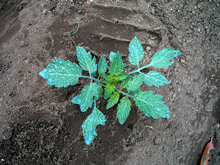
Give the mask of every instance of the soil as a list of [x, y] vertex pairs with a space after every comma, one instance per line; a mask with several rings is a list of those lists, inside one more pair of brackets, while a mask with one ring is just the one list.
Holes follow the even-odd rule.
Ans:
[[[220, 59], [220, 0], [173, 1], [169, 0], [109, 0], [94, 0], [90, 5], [83, 0], [2, 0], [0, 4], [0, 126], [0, 164], [16, 164], [21, 165], [50, 164], [99, 165], [103, 164], [150, 165], [195, 165], [199, 164], [205, 146], [212, 136], [215, 149], [210, 152], [209, 165], [215, 165], [220, 164]], [[170, 110], [172, 118], [166, 119], [155, 119], [146, 117], [133, 103], [131, 113], [124, 124], [120, 125], [116, 117], [117, 110], [116, 106], [106, 111], [107, 100], [102, 97], [97, 105], [107, 118], [105, 126], [97, 126], [98, 135], [90, 145], [86, 145], [83, 138], [81, 126], [86, 117], [91, 113], [91, 109], [84, 113], [80, 111], [79, 106], [69, 101], [78, 94], [89, 81], [81, 78], [77, 85], [64, 88], [57, 88], [47, 85], [47, 81], [37, 74], [42, 70], [56, 57], [77, 63], [75, 47], [68, 35], [77, 29], [78, 21], [80, 25], [78, 32], [72, 37], [76, 44], [82, 46], [98, 59], [104, 54], [107, 59], [110, 51], [120, 51], [128, 71], [135, 68], [128, 63], [128, 44], [135, 35], [139, 38], [145, 50], [145, 58], [141, 61], [140, 66], [148, 65], [153, 54], [163, 48], [170, 47], [177, 50], [181, 50], [182, 54], [173, 59], [174, 64], [168, 68], [158, 70], [171, 82], [167, 85], [159, 88], [143, 86], [143, 90], [154, 90], [159, 94], [164, 95], [163, 100]], [[146, 68], [144, 72], [149, 72]]]

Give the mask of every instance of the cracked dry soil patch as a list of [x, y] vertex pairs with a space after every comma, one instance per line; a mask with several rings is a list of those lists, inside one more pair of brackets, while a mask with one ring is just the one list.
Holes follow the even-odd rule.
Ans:
[[[117, 1], [111, 0], [106, 1], [97, 0], [89, 5], [82, 0], [56, 0], [52, 1], [16, 0], [0, 2], [0, 90], [0, 164], [125, 164], [142, 164], [153, 165], [168, 164], [193, 165], [198, 164], [205, 145], [213, 135], [215, 150], [211, 150], [211, 159], [208, 164], [214, 165], [219, 164], [220, 140], [220, 132], [217, 126], [220, 121], [219, 88], [220, 62], [219, 47], [220, 33], [219, 28], [220, 20], [220, 2], [216, 0], [190, 2], [182, 1], [121, 0]], [[88, 84], [87, 80], [81, 78], [77, 85], [65, 88], [56, 88], [47, 85], [45, 80], [37, 74], [55, 57], [78, 63], [74, 46], [69, 37], [69, 33], [75, 31], [77, 26], [80, 19], [80, 29], [73, 37], [77, 45], [83, 46], [86, 50], [91, 52], [98, 60], [103, 54], [108, 58], [109, 51], [120, 51], [126, 64], [126, 71], [135, 69], [128, 62], [128, 44], [134, 36], [138, 37], [145, 50], [145, 58], [140, 62], [141, 67], [149, 63], [153, 54], [165, 47], [171, 47], [182, 51], [181, 55], [174, 59], [175, 63], [171, 67], [159, 70], [171, 83], [163, 87], [159, 88], [143, 86], [143, 90], [154, 90], [165, 97], [163, 98], [171, 113], [171, 119], [156, 119], [148, 118], [134, 106], [126, 122], [121, 127], [116, 118], [116, 107], [106, 110], [107, 101], [103, 98], [97, 103], [99, 109], [108, 117], [105, 126], [97, 126], [98, 135], [92, 144], [87, 146], [84, 141], [81, 128], [82, 123], [92, 110], [82, 113], [77, 105], [70, 103], [71, 99], [81, 91], [84, 85]], [[150, 71], [147, 68], [144, 72]]]

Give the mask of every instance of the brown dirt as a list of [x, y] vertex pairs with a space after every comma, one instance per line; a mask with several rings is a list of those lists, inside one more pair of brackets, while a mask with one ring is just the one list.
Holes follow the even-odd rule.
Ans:
[[[198, 165], [205, 145], [213, 135], [215, 150], [211, 150], [211, 158], [208, 165], [215, 165], [220, 164], [220, 131], [218, 125], [220, 121], [220, 82], [220, 41], [220, 1], [216, 0], [187, 2], [182, 0], [178, 1], [160, 0], [156, 2], [149, 0], [97, 0], [88, 5], [84, 0], [56, 0], [52, 1], [46, 0], [12, 0], [0, 2], [0, 111], [0, 164], [83, 164], [87, 165], [114, 164], [137, 164], [158, 165], [162, 164], [177, 165]], [[107, 58], [110, 51], [120, 51], [128, 71], [134, 68], [128, 64], [128, 44], [134, 36], [138, 37], [145, 50], [145, 57], [141, 62], [141, 66], [149, 64], [152, 55], [163, 48], [168, 47], [182, 51], [181, 55], [174, 59], [175, 63], [171, 67], [159, 70], [171, 83], [163, 87], [158, 88], [142, 87], [146, 90], [152, 89], [165, 97], [163, 98], [171, 113], [171, 119], [156, 119], [148, 118], [134, 106], [126, 122], [121, 126], [116, 118], [117, 107], [106, 110], [107, 101], [102, 97], [97, 107], [108, 117], [105, 126], [97, 126], [98, 135], [89, 147], [83, 140], [81, 125], [91, 111], [81, 112], [78, 105], [74, 105], [70, 101], [89, 81], [81, 78], [77, 85], [64, 88], [57, 88], [47, 85], [46, 81], [37, 74], [49, 64], [52, 58], [60, 58], [78, 63], [74, 46], [69, 37], [69, 33], [75, 31], [80, 19], [80, 28], [73, 38], [77, 45], [82, 46], [98, 59], [104, 54]]]

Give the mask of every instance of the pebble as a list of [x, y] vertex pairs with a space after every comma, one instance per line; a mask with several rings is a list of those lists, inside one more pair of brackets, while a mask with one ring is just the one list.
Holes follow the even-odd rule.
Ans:
[[154, 41], [150, 39], [147, 40], [149, 41], [147, 41], [149, 45], [154, 45]]
[[181, 63], [184, 64], [185, 62], [185, 60], [183, 59], [181, 59]]
[[25, 59], [24, 62], [25, 63], [27, 64], [28, 63], [28, 59]]
[[151, 40], [155, 40], [157, 37], [153, 35], [151, 35], [150, 38]]
[[148, 45], [146, 48], [146, 51], [150, 51], [151, 49], [150, 45], [149, 47]]
[[46, 15], [48, 14], [48, 10], [46, 9], [44, 9], [42, 13]]
[[25, 42], [24, 41], [20, 41], [19, 45], [20, 47], [24, 47], [25, 46]]
[[71, 33], [68, 32], [63, 32], [63, 36], [67, 36]]

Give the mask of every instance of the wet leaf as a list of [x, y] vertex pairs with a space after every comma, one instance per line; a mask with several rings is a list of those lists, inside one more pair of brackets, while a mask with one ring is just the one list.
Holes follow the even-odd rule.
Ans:
[[108, 109], [112, 107], [118, 102], [119, 98], [119, 93], [118, 92], [114, 92], [110, 97], [110, 99], [108, 101], [107, 107], [106, 108]]
[[127, 90], [130, 91], [134, 91], [138, 89], [142, 84], [145, 78], [145, 74], [143, 73], [139, 74], [134, 76], [133, 80], [132, 80], [127, 84], [129, 84]]
[[132, 79], [132, 77], [130, 76], [126, 78], [121, 84], [121, 88], [125, 88], [129, 86], [129, 84]]
[[94, 108], [93, 112], [90, 114], [84, 122], [82, 126], [84, 139], [85, 139], [85, 143], [88, 145], [94, 140], [94, 136], [97, 136], [96, 127], [99, 125], [105, 125], [105, 121], [106, 121], [104, 114], [99, 110], [96, 108]]
[[48, 67], [41, 71], [39, 74], [41, 76], [45, 79], [48, 79], [47, 85], [55, 85], [55, 87], [66, 87], [70, 85], [74, 85], [78, 83], [78, 80], [82, 73], [82, 71], [80, 67], [76, 64], [69, 61], [70, 60], [65, 61], [61, 59], [52, 59], [52, 62], [54, 63], [49, 64]]
[[129, 61], [132, 65], [136, 65], [139, 66], [139, 61], [143, 59], [144, 57], [144, 51], [142, 46], [137, 37], [135, 36], [132, 40], [129, 45], [129, 53], [130, 51], [129, 57]]
[[96, 100], [100, 97], [102, 92], [102, 88], [101, 86], [96, 84], [97, 83], [91, 83], [91, 84], [84, 87], [80, 95], [75, 96], [71, 101], [71, 102], [75, 104], [79, 104], [80, 106], [81, 111], [83, 112], [88, 111], [86, 110], [90, 107], [91, 108], [94, 101], [94, 97], [93, 99], [94, 95]]
[[106, 99], [111, 96], [111, 95], [115, 90], [115, 89], [114, 85], [110, 84], [107, 84], [105, 88], [104, 97]]
[[170, 48], [165, 48], [158, 52], [153, 55], [152, 60], [150, 64], [147, 66], [152, 66], [156, 68], [162, 68], [167, 67], [173, 64], [175, 62], [171, 61], [172, 62], [168, 61], [174, 58], [180, 54], [182, 52], [178, 50], [173, 50]]
[[145, 76], [145, 78], [144, 83], [148, 85], [148, 86], [152, 86], [153, 85], [157, 87], [169, 84], [169, 81], [161, 74], [155, 71], [152, 71], [148, 72]]
[[141, 92], [140, 88], [136, 89], [135, 91], [131, 91], [127, 93], [132, 96], [136, 96], [137, 94]]
[[129, 115], [131, 109], [131, 105], [130, 101], [127, 97], [123, 97], [120, 101], [120, 103], [118, 105], [117, 110], [118, 108], [117, 115], [118, 119], [120, 124], [122, 125], [126, 120]]
[[111, 67], [108, 67], [108, 68], [110, 75], [117, 75], [121, 74], [124, 70], [123, 69], [125, 65], [122, 60], [120, 53], [118, 51], [117, 53], [111, 52], [110, 55], [110, 61]]
[[76, 50], [77, 54], [77, 58], [79, 62], [79, 63], [83, 70], [89, 71], [90, 75], [94, 72], [96, 72], [97, 68], [96, 60], [95, 56], [92, 60], [91, 53], [86, 51], [83, 47], [77, 46]]
[[117, 83], [118, 83], [127, 78], [129, 74], [127, 73], [122, 73], [116, 76], [114, 76], [114, 80], [113, 81]]
[[107, 65], [106, 61], [105, 56], [101, 56], [100, 60], [98, 64], [98, 70], [99, 76], [103, 77], [105, 74], [107, 70]]
[[170, 113], [168, 108], [161, 99], [162, 97], [162, 96], [157, 94], [153, 95], [154, 93], [154, 91], [145, 91], [138, 93], [138, 94], [134, 100], [135, 100], [135, 103], [138, 108], [145, 113], [148, 117], [152, 117], [156, 119], [159, 117], [165, 118], [169, 118], [170, 117]]

